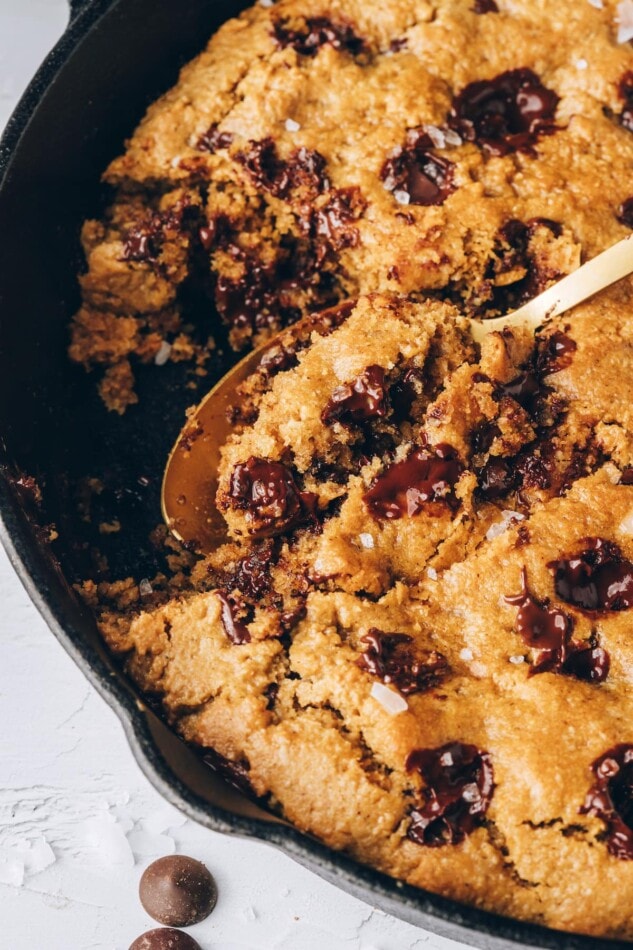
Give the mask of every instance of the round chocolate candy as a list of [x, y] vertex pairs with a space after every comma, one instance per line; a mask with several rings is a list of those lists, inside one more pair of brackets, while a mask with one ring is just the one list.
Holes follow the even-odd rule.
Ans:
[[170, 855], [157, 860], [147, 867], [140, 880], [139, 889], [140, 900], [147, 913], [160, 923], [172, 927], [184, 927], [192, 925], [206, 918], [214, 908], [217, 898], [217, 890], [214, 879], [202, 863], [190, 857], [177, 855]]
[[147, 932], [136, 939], [131, 945], [129, 950], [201, 950], [200, 945], [189, 935], [181, 931], [170, 928], [158, 928]]

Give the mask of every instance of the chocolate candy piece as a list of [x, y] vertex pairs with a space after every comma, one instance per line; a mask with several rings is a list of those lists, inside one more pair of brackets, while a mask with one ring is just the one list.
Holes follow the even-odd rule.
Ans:
[[591, 767], [596, 780], [590, 789], [579, 813], [595, 815], [606, 823], [608, 851], [617, 858], [625, 860], [633, 860], [633, 744], [619, 744], [612, 748], [592, 763]]
[[213, 878], [205, 866], [200, 862], [187, 856], [170, 855], [157, 860], [147, 867], [140, 880], [139, 889], [140, 900], [147, 913], [160, 923], [173, 927], [190, 926], [206, 918], [214, 908], [217, 898], [217, 889]]
[[459, 843], [480, 825], [492, 799], [494, 788], [494, 777], [491, 757], [488, 752], [480, 750], [475, 746], [456, 742], [451, 742], [439, 748], [414, 750], [408, 756], [405, 765], [407, 772], [418, 771], [427, 784], [422, 793], [426, 802], [410, 812], [411, 823], [406, 836], [418, 844], [433, 847]]
[[170, 928], [158, 928], [147, 932], [136, 939], [131, 945], [129, 950], [201, 950], [200, 945], [189, 935], [181, 931]]

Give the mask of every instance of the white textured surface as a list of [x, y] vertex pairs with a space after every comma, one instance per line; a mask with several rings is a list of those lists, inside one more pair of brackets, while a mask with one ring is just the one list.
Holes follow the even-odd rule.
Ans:
[[[205, 950], [445, 950], [458, 950], [460, 945], [403, 924], [336, 890], [270, 848], [213, 834], [184, 819], [161, 799], [135, 765], [118, 721], [59, 646], [28, 599], [0, 549], [0, 719], [2, 734], [0, 753], [0, 947], [13, 950], [125, 950], [134, 938], [152, 924], [136, 900], [136, 886], [141, 870], [151, 858], [176, 850], [203, 859], [218, 880], [220, 896], [214, 915], [190, 931]], [[41, 58], [64, 27], [66, 16], [65, 0], [0, 0], [0, 129]]]

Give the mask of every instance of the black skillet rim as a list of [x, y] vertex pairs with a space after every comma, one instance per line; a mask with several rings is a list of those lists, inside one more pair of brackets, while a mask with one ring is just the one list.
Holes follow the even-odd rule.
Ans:
[[[55, 637], [118, 717], [137, 764], [155, 789], [168, 801], [193, 820], [214, 831], [260, 840], [277, 848], [326, 880], [367, 903], [379, 902], [390, 914], [450, 939], [476, 943], [483, 950], [537, 947], [554, 950], [627, 950], [633, 944], [566, 933], [490, 913], [414, 888], [355, 862], [290, 827], [237, 815], [203, 801], [176, 777], [164, 761], [152, 737], [145, 714], [121, 677], [114, 677], [105, 662], [84, 643], [77, 627], [64, 613], [49, 582], [41, 554], [26, 523], [19, 515], [15, 499], [4, 480], [0, 477], [0, 538], [20, 581]], [[0, 189], [10, 168], [15, 148], [46, 91], [78, 45], [117, 0], [70, 0], [71, 20], [64, 34], [43, 62], [19, 102], [0, 140]]]

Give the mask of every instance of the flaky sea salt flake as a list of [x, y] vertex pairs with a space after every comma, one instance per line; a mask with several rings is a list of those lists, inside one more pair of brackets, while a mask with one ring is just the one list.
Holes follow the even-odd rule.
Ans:
[[603, 0], [588, 0], [589, 4], [596, 9], [603, 9], [604, 5]]
[[427, 576], [428, 576], [430, 580], [436, 581], [438, 578], [438, 574], [435, 568], [431, 567], [430, 566], [427, 570]]
[[626, 43], [633, 39], [633, 0], [621, 0], [616, 9], [616, 21], [618, 25], [617, 42], [620, 44]]
[[299, 123], [289, 117], [285, 122], [285, 127], [286, 131], [293, 133], [299, 131], [301, 127]]
[[373, 536], [369, 533], [360, 533], [359, 538], [360, 544], [366, 549], [373, 549], [375, 545]]
[[370, 693], [371, 697], [377, 701], [389, 714], [396, 715], [408, 709], [408, 703], [400, 694], [380, 683], [376, 682], [372, 686]]
[[580, 58], [582, 59], [578, 59], [575, 63], [575, 67], [579, 70], [586, 70], [588, 67], [588, 62], [586, 59]]
[[147, 596], [153, 594], [153, 588], [150, 582], [147, 578], [143, 578], [139, 583], [139, 592], [141, 596]]
[[154, 358], [155, 365], [160, 366], [164, 365], [168, 360], [172, 349], [172, 345], [166, 341], [163, 340]]
[[521, 655], [514, 655], [509, 657], [509, 662], [516, 665], [522, 664], [525, 661], [525, 657]]
[[474, 655], [471, 649], [467, 648], [463, 648], [459, 655], [461, 659], [465, 661], [470, 661], [474, 659]]
[[444, 130], [444, 136], [446, 144], [455, 147], [457, 147], [463, 144], [463, 141], [461, 137], [456, 131], [451, 129]]
[[625, 517], [620, 524], [618, 529], [620, 533], [627, 535], [633, 535], [633, 511], [630, 511]]
[[432, 143], [437, 148], [444, 148], [446, 145], [446, 137], [444, 131], [433, 125], [426, 125], [424, 128]]
[[409, 193], [404, 190], [400, 189], [396, 189], [393, 193], [395, 199], [399, 204], [404, 205], [408, 205], [410, 202], [410, 197]]

